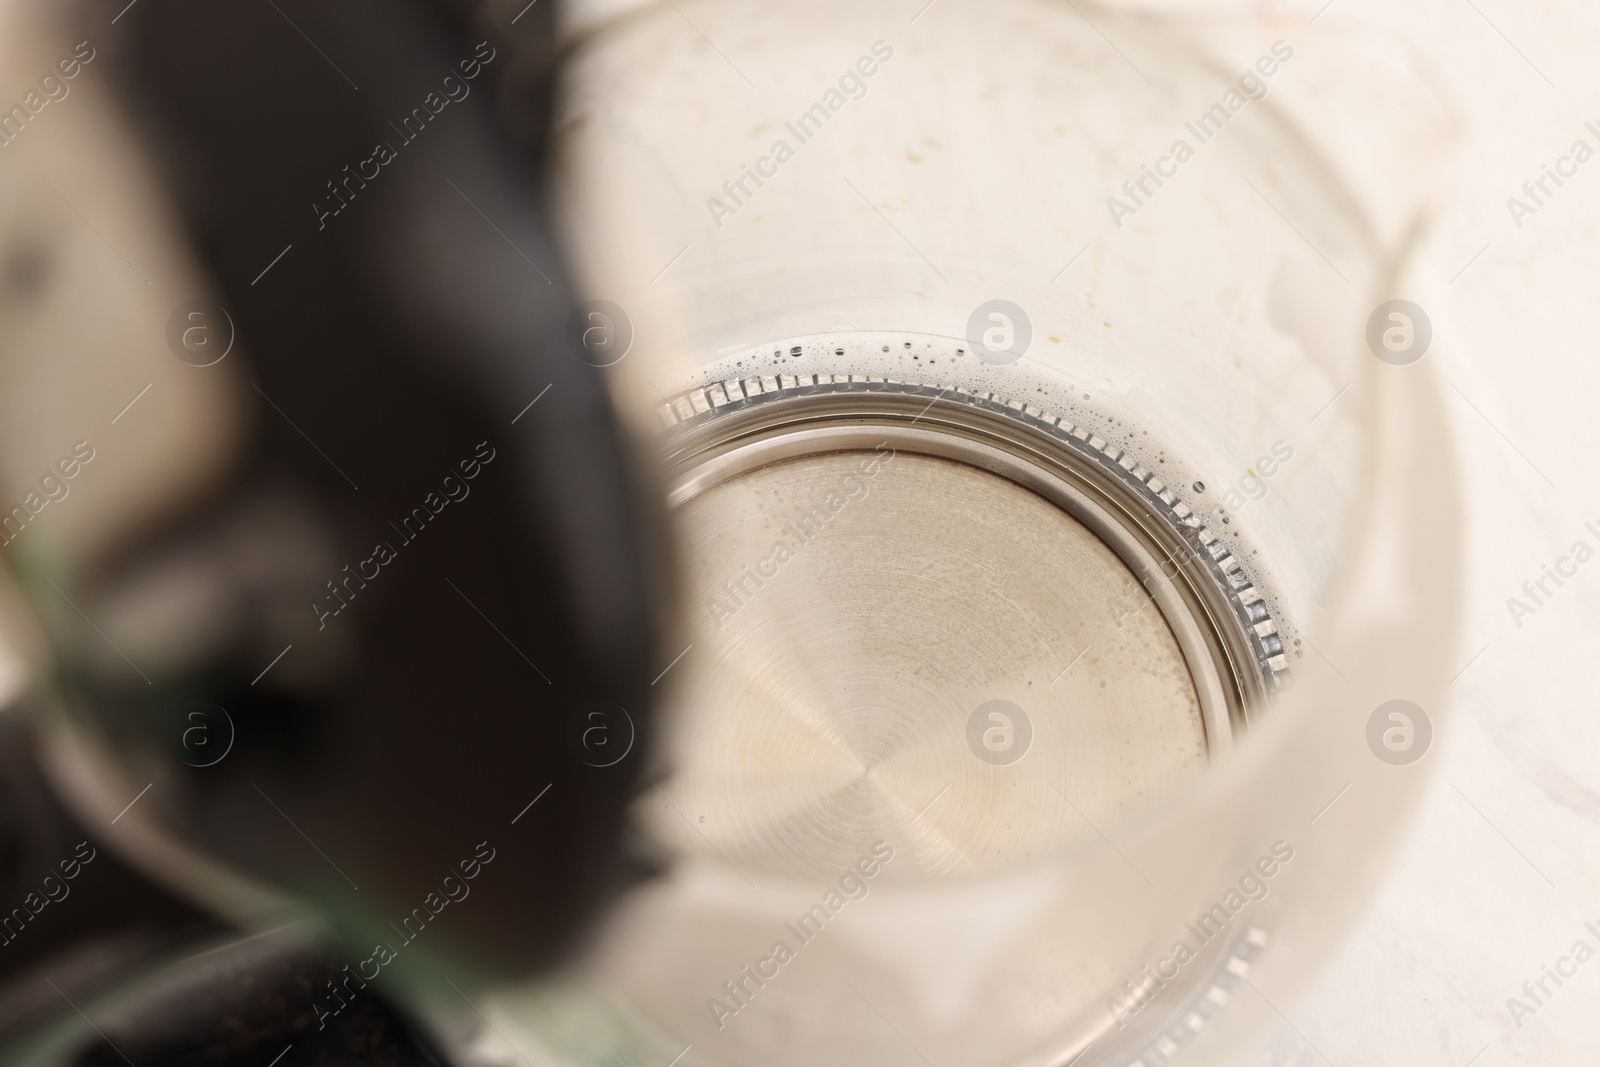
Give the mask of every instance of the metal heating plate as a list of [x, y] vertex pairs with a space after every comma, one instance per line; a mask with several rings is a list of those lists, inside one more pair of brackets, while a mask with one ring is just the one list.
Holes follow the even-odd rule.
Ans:
[[[1141, 460], [1080, 426], [1020, 401], [961, 388], [859, 376], [780, 375], [723, 382], [675, 397], [662, 407], [672, 506], [682, 528], [693, 656], [684, 663], [671, 739], [675, 803], [699, 833], [658, 827], [691, 852], [710, 846], [737, 867], [816, 875], [847, 868], [861, 840], [901, 841], [900, 876], [976, 872], [1047, 852], [1067, 837], [1073, 810], [1092, 821], [1119, 814], [1222, 753], [1280, 683], [1287, 665], [1267, 601], [1236, 554]], [[1026, 734], [1016, 762], [984, 753], [970, 724], [991, 707], [1005, 710], [1004, 726]]]

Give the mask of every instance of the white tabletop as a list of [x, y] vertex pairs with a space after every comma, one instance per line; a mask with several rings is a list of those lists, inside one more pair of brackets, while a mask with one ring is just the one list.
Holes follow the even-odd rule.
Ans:
[[[1593, 414], [1600, 378], [1594, 357], [1592, 287], [1600, 260], [1600, 161], [1583, 167], [1529, 216], [1506, 204], [1581, 140], [1600, 152], [1600, 136], [1584, 125], [1599, 118], [1593, 50], [1600, 38], [1600, 8], [1567, 0], [1512, 4], [1497, 0], [1429, 0], [1401, 5], [1368, 0], [1338, 0], [1321, 18], [1366, 22], [1405, 35], [1429, 56], [1468, 120], [1453, 191], [1448, 192], [1426, 257], [1447, 282], [1458, 340], [1448, 372], [1470, 516], [1467, 611], [1462, 623], [1462, 672], [1453, 685], [1457, 714], [1435, 750], [1432, 785], [1387, 882], [1313, 991], [1298, 1004], [1280, 1005], [1286, 1016], [1251, 1065], [1398, 1063], [1445, 1067], [1594, 1063], [1600, 1026], [1600, 962], [1560, 964], [1577, 972], [1535, 1007], [1522, 988], [1584, 941], [1598, 952], [1600, 923], [1600, 687], [1594, 673], [1600, 642], [1600, 565], [1582, 566], [1530, 616], [1508, 610], [1508, 597], [1530, 603], [1520, 587], [1583, 541], [1600, 551], [1600, 498], [1592, 473], [1599, 436]], [[1537, 1010], [1514, 1018], [1506, 1000], [1514, 995]]]

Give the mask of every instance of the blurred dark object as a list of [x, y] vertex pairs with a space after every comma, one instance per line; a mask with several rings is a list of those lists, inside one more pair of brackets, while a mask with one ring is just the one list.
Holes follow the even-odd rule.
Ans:
[[8, 1034], [47, 1013], [67, 1008], [62, 996], [99, 983], [126, 969], [142, 965], [176, 939], [214, 935], [221, 925], [152, 883], [94, 840], [59, 802], [34, 759], [35, 747], [28, 718], [14, 711], [0, 715], [0, 897], [8, 909], [0, 915], [0, 1034]]
[[[508, 24], [461, 3], [151, 0], [126, 8], [104, 49], [214, 286], [234, 323], [259, 411], [249, 454], [227, 483], [72, 578], [88, 617], [134, 613], [177, 588], [185, 618], [162, 617], [165, 667], [146, 681], [109, 670], [79, 631], [57, 633], [63, 703], [129, 767], [159, 782], [138, 812], [207, 854], [315, 901], [354, 945], [417, 937], [407, 955], [464, 957], [485, 971], [534, 971], [568, 953], [613, 894], [642, 875], [624, 847], [624, 819], [650, 733], [649, 697], [664, 566], [649, 470], [630, 453], [599, 372], [564, 348], [564, 325], [574, 303], [548, 218], [543, 177], [555, 19], [549, 0]], [[567, 743], [570, 719], [596, 703], [625, 708], [638, 733], [628, 757], [598, 768]], [[231, 747], [217, 760], [193, 758], [193, 711], [223, 710]], [[491, 852], [461, 903], [439, 904], [440, 885]]]
[[104, 1033], [72, 1061], [74, 1067], [113, 1067], [131, 1062], [143, 1067], [398, 1067], [432, 1067], [446, 1062], [407, 1016], [376, 990], [363, 990], [343, 1013], [322, 1023], [308, 1006], [344, 976], [329, 947], [290, 934], [275, 935], [222, 947], [151, 981], [147, 992], [102, 1027]]

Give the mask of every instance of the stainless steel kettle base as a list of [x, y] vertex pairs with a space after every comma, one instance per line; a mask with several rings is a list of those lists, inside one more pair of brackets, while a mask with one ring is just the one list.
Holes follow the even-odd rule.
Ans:
[[729, 381], [674, 399], [666, 408], [672, 503], [680, 521], [692, 652], [679, 668], [669, 730], [672, 812], [653, 829], [686, 851], [739, 869], [831, 879], [854, 864], [864, 842], [895, 841], [896, 859], [884, 872], [897, 879], [979, 872], [1058, 852], [1094, 827], [1203, 769], [1273, 690], [1284, 662], [1264, 601], [1231, 553], [1141, 461], [1060, 417], [994, 395], [875, 378], [811, 375]]

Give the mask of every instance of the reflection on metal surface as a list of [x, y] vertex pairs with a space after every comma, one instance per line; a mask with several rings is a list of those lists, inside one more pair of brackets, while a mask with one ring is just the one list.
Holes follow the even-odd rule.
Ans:
[[688, 418], [672, 432], [673, 493], [686, 549], [687, 599], [695, 656], [683, 669], [672, 734], [672, 790], [686, 813], [712, 813], [692, 828], [671, 811], [656, 820], [656, 833], [687, 852], [721, 856], [742, 870], [814, 876], [846, 868], [859, 841], [897, 841], [896, 879], [983, 871], [1060, 852], [1095, 825], [1190, 777], [1224, 749], [1277, 680], [1264, 603], [1216, 538], [1139, 462], [1033, 407], [951, 390], [843, 376], [824, 382], [806, 376], [722, 384], [672, 406]]

